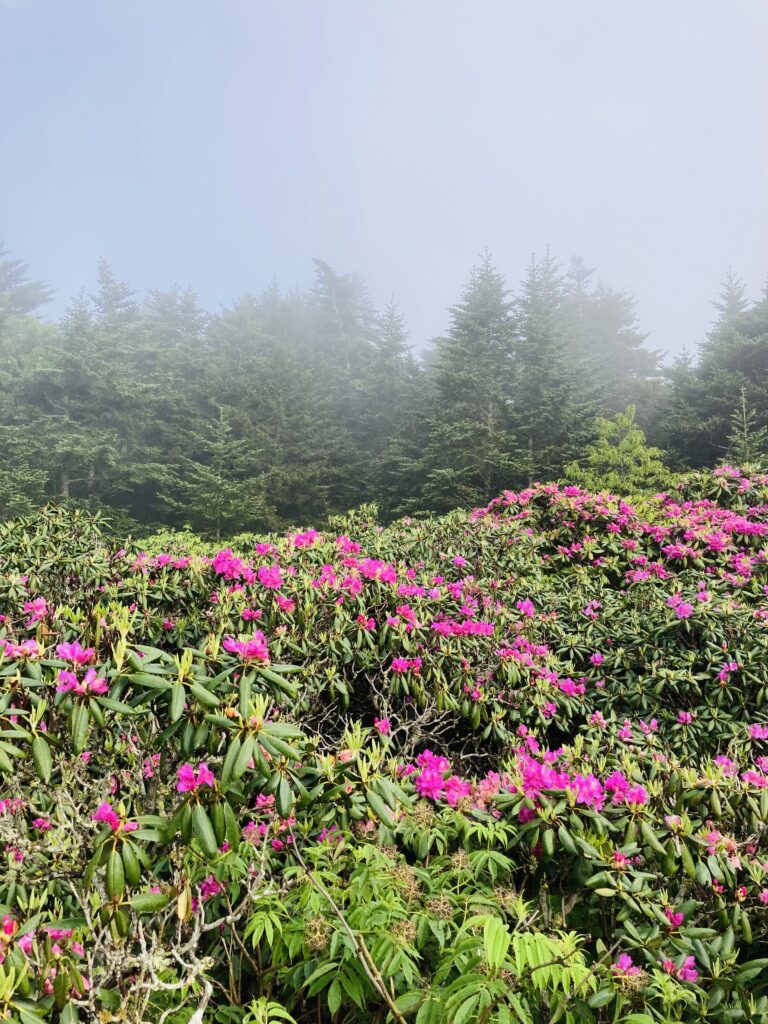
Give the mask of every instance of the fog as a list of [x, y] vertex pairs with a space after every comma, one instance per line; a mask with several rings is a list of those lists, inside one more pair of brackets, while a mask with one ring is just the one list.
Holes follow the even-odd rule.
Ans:
[[446, 327], [448, 313], [477, 257], [487, 246], [512, 286], [521, 278], [531, 253], [550, 247], [559, 260], [578, 252], [612, 286], [635, 294], [640, 322], [656, 349], [694, 348], [714, 316], [710, 305], [730, 264], [755, 295], [768, 269], [768, 6], [760, 2], [491, 2], [218, 2], [169, 0], [125, 3], [0, 0], [0, 109], [4, 150], [0, 168], [0, 238], [58, 293], [45, 312], [54, 318], [81, 287], [93, 288], [98, 255], [138, 289], [190, 285], [209, 309], [276, 279], [285, 288], [309, 286], [315, 257], [364, 277], [377, 304], [397, 298], [417, 347]]

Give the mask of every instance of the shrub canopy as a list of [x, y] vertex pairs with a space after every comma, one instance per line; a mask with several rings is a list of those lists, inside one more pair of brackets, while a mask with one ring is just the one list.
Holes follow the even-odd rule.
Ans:
[[61, 1020], [370, 1022], [541, 1022], [768, 1021], [768, 714], [768, 479], [727, 468], [686, 478], [674, 491], [636, 502], [549, 483], [504, 494], [484, 509], [380, 528], [367, 515], [219, 551], [173, 535], [147, 551], [113, 545], [95, 520], [51, 509], [0, 528], [0, 918], [0, 1012], [24, 1024]]

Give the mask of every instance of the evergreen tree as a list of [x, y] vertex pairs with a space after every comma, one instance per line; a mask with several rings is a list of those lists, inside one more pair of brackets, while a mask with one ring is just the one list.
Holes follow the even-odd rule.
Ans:
[[[694, 466], [712, 465], [721, 460], [729, 449], [733, 412], [742, 401], [742, 390], [747, 407], [755, 410], [755, 430], [768, 424], [768, 296], [750, 304], [746, 299], [743, 283], [729, 270], [719, 301], [715, 304], [720, 316], [700, 347], [698, 363], [685, 375], [673, 380], [668, 409], [665, 416], [668, 426], [669, 447], [674, 447]], [[676, 435], [675, 429], [687, 417], [690, 425], [681, 438]]]
[[266, 499], [262, 467], [248, 440], [234, 437], [227, 410], [220, 406], [216, 419], [209, 424], [205, 435], [196, 439], [195, 444], [200, 456], [195, 460], [184, 456], [178, 470], [178, 478], [172, 493], [166, 495], [167, 506], [181, 518], [181, 525], [190, 525], [218, 541], [225, 535], [246, 531], [265, 531], [271, 527], [273, 514]]
[[565, 474], [568, 480], [581, 485], [590, 490], [623, 493], [657, 492], [671, 485], [672, 475], [663, 462], [664, 452], [654, 447], [646, 446], [644, 433], [635, 420], [636, 409], [630, 405], [625, 411], [611, 418], [598, 417], [596, 422], [597, 438], [586, 450], [584, 459], [565, 466]]
[[651, 404], [653, 394], [660, 382], [659, 354], [644, 347], [648, 336], [638, 329], [634, 299], [625, 292], [614, 291], [599, 281], [593, 286], [591, 280], [594, 271], [588, 269], [580, 257], [574, 257], [563, 282], [563, 303], [564, 329], [571, 347], [577, 354], [584, 371], [584, 380], [580, 383], [586, 394], [590, 381], [593, 388], [592, 397], [605, 412], [616, 413], [632, 403], [646, 411]]
[[565, 463], [576, 455], [588, 437], [588, 426], [596, 410], [591, 383], [583, 351], [569, 333], [564, 281], [552, 256], [548, 251], [542, 260], [531, 259], [521, 292], [516, 301], [516, 329], [514, 343], [514, 381], [511, 393], [511, 412], [516, 454], [516, 484], [557, 476]]
[[425, 419], [426, 437], [421, 462], [423, 485], [420, 497], [421, 506], [436, 511], [446, 511], [458, 505], [478, 504], [508, 485], [513, 471], [509, 425], [509, 397], [512, 385], [512, 345], [513, 323], [506, 283], [487, 253], [473, 271], [461, 301], [450, 309], [451, 326], [447, 334], [435, 341], [434, 368], [430, 376]]
[[51, 300], [54, 292], [41, 282], [32, 280], [27, 276], [28, 266], [23, 260], [5, 259], [10, 254], [1, 240], [0, 243], [0, 337], [4, 324], [12, 317], [29, 315]]
[[[766, 299], [750, 304], [738, 279], [730, 275], [719, 304], [719, 318], [696, 363], [684, 358], [671, 368], [666, 391], [659, 386], [656, 355], [648, 351], [635, 321], [632, 299], [602, 286], [582, 260], [574, 259], [564, 276], [549, 255], [532, 263], [518, 296], [513, 297], [487, 254], [475, 269], [459, 302], [449, 310], [450, 328], [417, 360], [411, 351], [406, 327], [394, 303], [377, 314], [362, 282], [317, 260], [312, 292], [282, 294], [276, 284], [211, 316], [200, 308], [192, 291], [151, 291], [143, 301], [101, 260], [95, 296], [75, 298], [57, 327], [32, 315], [50, 291], [29, 279], [23, 262], [0, 259], [0, 441], [3, 445], [0, 514], [10, 515], [50, 499], [112, 509], [148, 528], [170, 522], [210, 533], [309, 524], [365, 503], [377, 502], [385, 518], [408, 511], [440, 511], [484, 502], [504, 488], [557, 475], [594, 437], [594, 415], [636, 404], [641, 425], [656, 417], [653, 441], [662, 435], [677, 464], [713, 462], [755, 440], [766, 425], [768, 310]], [[740, 428], [731, 422], [744, 388]], [[670, 396], [659, 413], [653, 393]]]
[[754, 408], [748, 406], [747, 402], [746, 389], [742, 387], [739, 402], [731, 417], [731, 432], [728, 438], [729, 447], [728, 457], [738, 465], [762, 466], [768, 456], [768, 426], [757, 427], [758, 416]]

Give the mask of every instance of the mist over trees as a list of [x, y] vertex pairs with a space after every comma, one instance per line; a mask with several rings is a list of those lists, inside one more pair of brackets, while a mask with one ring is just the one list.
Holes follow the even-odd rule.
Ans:
[[283, 293], [275, 286], [214, 313], [201, 309], [190, 290], [151, 291], [142, 300], [101, 260], [96, 293], [75, 297], [56, 326], [37, 318], [51, 291], [30, 278], [25, 265], [0, 248], [0, 515], [20, 514], [53, 499], [102, 509], [126, 527], [185, 526], [214, 537], [320, 521], [327, 515], [375, 501], [383, 519], [481, 504], [502, 490], [560, 476], [594, 442], [611, 435], [604, 420], [635, 407], [626, 429], [642, 428], [673, 470], [711, 465], [726, 457], [764, 459], [768, 424], [768, 293], [753, 301], [730, 272], [717, 305], [717, 320], [695, 355], [684, 354], [666, 367], [638, 327], [632, 297], [606, 287], [579, 257], [563, 267], [549, 254], [531, 260], [523, 281], [512, 289], [486, 254], [472, 271], [463, 293], [449, 311], [447, 332], [416, 355], [396, 304], [376, 310], [362, 281], [315, 260], [315, 284], [309, 292]]

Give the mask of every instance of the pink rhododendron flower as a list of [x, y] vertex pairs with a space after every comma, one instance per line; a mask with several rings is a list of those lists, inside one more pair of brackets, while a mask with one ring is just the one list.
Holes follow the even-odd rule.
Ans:
[[60, 670], [57, 677], [57, 692], [71, 692], [82, 696], [108, 694], [109, 686], [106, 680], [98, 677], [95, 669], [90, 668], [81, 682], [75, 674], [67, 670]]
[[617, 732], [618, 738], [626, 742], [632, 740], [632, 729], [631, 722], [627, 719], [625, 719], [623, 725]]
[[72, 662], [73, 664], [80, 665], [88, 664], [95, 656], [95, 652], [94, 648], [89, 648], [83, 649], [79, 641], [60, 643], [56, 649], [57, 657], [63, 660]]
[[648, 802], [649, 796], [645, 788], [639, 785], [636, 785], [627, 790], [624, 796], [625, 803], [629, 805], [638, 806], [642, 805]]
[[577, 774], [569, 784], [567, 788], [575, 794], [576, 802], [589, 806], [598, 811], [602, 809], [605, 799], [605, 789], [595, 776], [591, 773], [587, 775]]
[[178, 769], [178, 780], [176, 788], [178, 792], [194, 792], [202, 786], [214, 787], [215, 783], [215, 777], [208, 767], [206, 762], [200, 762], [197, 771], [190, 763], [186, 763]]
[[335, 823], [328, 827], [324, 827], [317, 836], [317, 842], [333, 846], [343, 841], [343, 836]]
[[698, 981], [699, 977], [699, 973], [696, 969], [696, 962], [694, 956], [687, 956], [684, 961], [683, 965], [679, 969], [677, 973], [680, 980], [687, 981], [694, 983]]
[[403, 674], [412, 671], [417, 675], [421, 667], [422, 661], [420, 657], [412, 659], [397, 657], [392, 660], [391, 666], [391, 671], [397, 674]]
[[107, 824], [113, 832], [117, 832], [122, 831], [126, 832], [133, 831], [139, 828], [138, 822], [122, 820], [117, 813], [108, 802], [102, 802], [99, 806], [97, 810], [92, 816], [92, 820]]
[[30, 616], [26, 624], [28, 627], [44, 618], [50, 612], [45, 598], [41, 597], [25, 603], [23, 607], [23, 611]]
[[15, 660], [39, 658], [44, 651], [36, 639], [29, 639], [17, 645], [8, 641], [4, 641], [4, 655]]
[[416, 789], [420, 796], [436, 801], [442, 797], [444, 792], [444, 786], [442, 774], [438, 771], [432, 768], [425, 768], [419, 775], [415, 782]]
[[672, 929], [676, 929], [680, 927], [684, 921], [684, 914], [680, 912], [675, 912], [669, 907], [665, 907], [665, 915], [669, 922]]
[[200, 886], [200, 895], [202, 900], [207, 900], [218, 894], [224, 890], [224, 886], [211, 874], [201, 881]]
[[627, 954], [621, 954], [615, 963], [611, 965], [611, 969], [616, 975], [627, 976], [634, 976], [641, 973], [641, 968], [634, 965], [631, 956]]
[[258, 570], [257, 574], [259, 582], [266, 588], [278, 589], [283, 586], [284, 581], [281, 569], [279, 565], [273, 565], [271, 566], [261, 566]]
[[243, 661], [250, 661], [257, 660], [269, 663], [268, 645], [264, 634], [260, 631], [256, 631], [250, 639], [243, 641], [236, 640], [230, 635], [226, 636], [222, 642], [223, 648], [230, 653], [239, 655]]
[[472, 789], [471, 784], [454, 775], [446, 779], [444, 783], [446, 801], [451, 807], [455, 807], [460, 799], [470, 796]]

